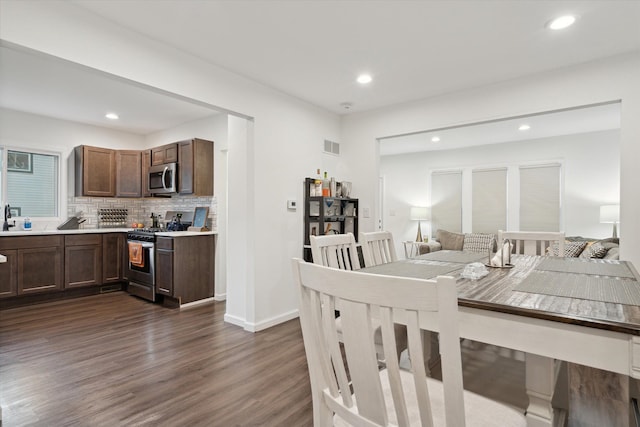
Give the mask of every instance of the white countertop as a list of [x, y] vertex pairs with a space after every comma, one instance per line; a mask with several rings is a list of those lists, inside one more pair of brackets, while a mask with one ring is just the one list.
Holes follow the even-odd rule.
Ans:
[[0, 263], [5, 263], [7, 260], [6, 256], [5, 256], [1, 254], [0, 255]]
[[[80, 234], [103, 233], [125, 233], [132, 230], [131, 228], [101, 228], [99, 229], [88, 229], [66, 230], [56, 230], [58, 229], [48, 230], [14, 231], [0, 232], [0, 237], [19, 236], [48, 235], [59, 235]], [[214, 235], [218, 232], [210, 231], [201, 232], [189, 231], [171, 231], [169, 232], [157, 232], [156, 236], [173, 237], [180, 237], [204, 235]]]

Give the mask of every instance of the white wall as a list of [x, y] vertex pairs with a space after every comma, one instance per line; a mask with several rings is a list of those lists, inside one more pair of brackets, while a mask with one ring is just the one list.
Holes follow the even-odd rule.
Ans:
[[[287, 199], [302, 200], [302, 184], [305, 176], [311, 176], [323, 163], [322, 147], [324, 139], [341, 142], [339, 117], [333, 114], [164, 45], [110, 23], [69, 2], [1, 2], [0, 39], [5, 43], [55, 56], [146, 85], [216, 106], [254, 120], [246, 123], [246, 146], [230, 143], [227, 155], [229, 182], [227, 276], [227, 320], [240, 324], [248, 330], [257, 330], [297, 316], [297, 296], [293, 284], [291, 269], [291, 257], [302, 257], [302, 211], [291, 212], [286, 209]], [[345, 170], [342, 157], [335, 166], [336, 171]]]
[[[501, 83], [370, 112], [345, 116], [343, 122], [342, 140], [349, 149], [345, 151], [354, 179], [353, 194], [360, 198], [362, 206], [376, 206], [378, 195], [377, 181], [379, 170], [376, 138], [483, 121], [497, 119], [612, 101], [621, 100], [620, 164], [621, 246], [621, 257], [640, 265], [640, 204], [637, 191], [640, 186], [640, 169], [637, 165], [640, 158], [640, 121], [640, 81], [640, 53], [613, 58]], [[375, 217], [361, 220], [362, 231], [374, 230], [376, 225]]]
[[[556, 162], [562, 162], [564, 171], [564, 220], [560, 227], [568, 235], [579, 235], [593, 237], [610, 237], [612, 230], [611, 224], [599, 224], [599, 205], [615, 203], [619, 200], [620, 153], [619, 148], [620, 131], [605, 131], [499, 144], [451, 150], [442, 150], [380, 157], [380, 172], [385, 182], [385, 194], [383, 218], [385, 228], [394, 234], [399, 255], [403, 253], [401, 241], [415, 239], [417, 223], [408, 219], [410, 206], [428, 206], [430, 186], [430, 171], [437, 169], [460, 169], [468, 171], [475, 167], [516, 167], [522, 164]], [[463, 206], [464, 225], [471, 224], [471, 206]], [[516, 229], [510, 224], [517, 224], [517, 207], [509, 212], [509, 229]], [[513, 184], [509, 189], [509, 196], [517, 202], [519, 188]], [[423, 225], [423, 236], [435, 232], [426, 221]]]

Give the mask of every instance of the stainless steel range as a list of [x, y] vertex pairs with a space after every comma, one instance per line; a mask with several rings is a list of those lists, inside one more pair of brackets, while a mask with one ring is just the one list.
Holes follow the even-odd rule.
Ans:
[[156, 301], [155, 282], [155, 242], [156, 238], [155, 233], [161, 229], [137, 229], [127, 232], [128, 261], [126, 274], [129, 281], [128, 290], [129, 293], [151, 301]]

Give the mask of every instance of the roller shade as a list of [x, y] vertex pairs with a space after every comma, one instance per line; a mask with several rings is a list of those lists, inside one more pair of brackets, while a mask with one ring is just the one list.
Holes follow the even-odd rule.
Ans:
[[560, 190], [561, 164], [556, 164], [520, 167], [520, 231], [560, 231]]

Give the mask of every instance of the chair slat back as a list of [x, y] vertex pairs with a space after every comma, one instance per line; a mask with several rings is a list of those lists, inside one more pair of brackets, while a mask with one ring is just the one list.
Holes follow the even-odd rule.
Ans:
[[397, 256], [392, 233], [387, 231], [381, 231], [377, 232], [361, 232], [359, 235], [359, 240], [362, 248], [364, 263], [366, 267], [392, 262], [397, 260]]
[[[314, 408], [314, 425], [332, 425], [334, 413], [351, 425], [366, 426], [398, 425], [409, 426], [409, 395], [417, 395], [421, 426], [433, 426], [433, 421], [426, 379], [419, 321], [420, 316], [434, 315], [439, 327], [439, 334], [447, 426], [464, 426], [464, 405], [458, 323], [458, 312], [455, 280], [450, 277], [439, 277], [435, 280], [393, 277], [333, 269], [293, 259], [294, 278], [300, 290], [300, 318], [310, 374]], [[394, 316], [402, 316], [407, 324], [409, 348], [414, 379], [411, 383], [402, 382], [395, 350]], [[386, 369], [380, 374], [373, 337], [374, 319], [379, 319], [387, 364]], [[336, 299], [340, 301], [345, 358], [340, 353], [333, 311]], [[351, 389], [345, 377], [349, 373]], [[408, 387], [413, 389], [407, 394]]]
[[558, 256], [564, 257], [565, 235], [563, 232], [534, 232], [512, 231], [503, 231], [501, 229], [498, 233], [498, 246], [499, 248], [504, 239], [509, 239], [513, 245], [513, 254], [538, 255], [542, 256], [547, 255], [547, 249], [555, 243], [558, 245]]
[[313, 262], [320, 265], [345, 270], [357, 270], [361, 269], [355, 238], [351, 232], [345, 234], [338, 234], [318, 236], [310, 236], [310, 240]]

